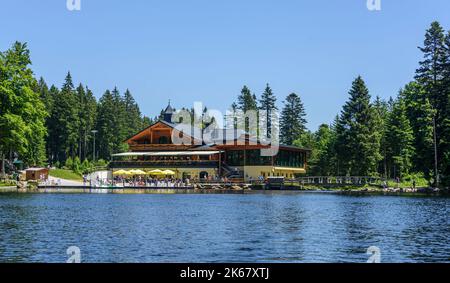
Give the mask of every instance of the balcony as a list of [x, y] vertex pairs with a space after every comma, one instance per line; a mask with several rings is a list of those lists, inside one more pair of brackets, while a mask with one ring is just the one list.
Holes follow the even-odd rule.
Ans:
[[174, 168], [180, 167], [203, 168], [218, 168], [220, 162], [212, 160], [200, 160], [196, 161], [190, 160], [160, 160], [156, 161], [113, 161], [109, 164], [109, 168], [115, 168], [113, 169], [124, 168]]
[[163, 144], [130, 144], [129, 147], [132, 152], [154, 151], [174, 151], [179, 150], [181, 151], [186, 150], [194, 146], [189, 145], [183, 145]]

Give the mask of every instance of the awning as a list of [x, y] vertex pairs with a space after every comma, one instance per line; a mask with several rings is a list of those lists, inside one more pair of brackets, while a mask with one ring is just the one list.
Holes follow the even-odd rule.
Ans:
[[306, 173], [306, 170], [303, 168], [284, 167], [274, 167], [273, 169], [276, 171], [288, 171], [300, 173]]
[[161, 152], [128, 152], [115, 154], [111, 155], [114, 157], [133, 156], [180, 156], [205, 155], [212, 155], [220, 153], [224, 151], [163, 151]]

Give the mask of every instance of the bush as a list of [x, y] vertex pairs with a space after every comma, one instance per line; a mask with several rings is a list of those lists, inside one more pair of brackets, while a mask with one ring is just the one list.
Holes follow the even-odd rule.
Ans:
[[73, 161], [72, 168], [68, 168], [71, 169], [76, 173], [80, 174], [81, 172], [81, 163], [79, 157], [75, 157]]
[[96, 166], [101, 167], [103, 167], [107, 165], [106, 161], [102, 159], [100, 159], [96, 162]]
[[66, 169], [72, 169], [73, 165], [73, 160], [70, 156], [66, 159], [65, 164]]
[[82, 162], [81, 166], [81, 170], [83, 174], [87, 174], [91, 172], [92, 170], [93, 172], [93, 164], [92, 164], [86, 159]]

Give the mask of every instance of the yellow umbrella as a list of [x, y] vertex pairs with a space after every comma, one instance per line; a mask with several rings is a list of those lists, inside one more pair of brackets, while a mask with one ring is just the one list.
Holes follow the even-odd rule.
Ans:
[[158, 169], [156, 169], [154, 170], [148, 171], [147, 174], [150, 175], [162, 175], [163, 173], [164, 172]]
[[141, 170], [137, 170], [133, 169], [134, 170], [130, 170], [130, 173], [134, 175], [144, 175], [147, 173]]
[[175, 175], [175, 172], [171, 170], [165, 170], [161, 172], [165, 175]]
[[128, 175], [129, 173], [129, 172], [122, 169], [114, 172], [113, 171], [113, 175]]

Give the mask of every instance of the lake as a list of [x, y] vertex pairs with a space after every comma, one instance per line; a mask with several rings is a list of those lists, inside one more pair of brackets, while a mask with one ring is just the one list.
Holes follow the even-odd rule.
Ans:
[[80, 249], [82, 262], [322, 262], [366, 262], [370, 255], [365, 253], [370, 245], [380, 248], [381, 262], [450, 262], [450, 198], [434, 197], [376, 196], [346, 196], [329, 193], [268, 192], [235, 195], [211, 194], [168, 195], [24, 194], [0, 195], [0, 262], [65, 262], [69, 257], [66, 253], [67, 247], [76, 246]]

